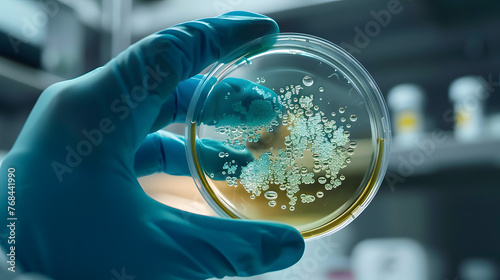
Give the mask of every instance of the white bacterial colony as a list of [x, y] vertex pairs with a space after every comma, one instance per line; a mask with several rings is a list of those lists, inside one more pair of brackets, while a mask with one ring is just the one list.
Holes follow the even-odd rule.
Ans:
[[[326, 196], [327, 192], [340, 186], [345, 179], [344, 175], [339, 172], [351, 162], [351, 157], [356, 147], [356, 142], [350, 140], [350, 133], [348, 129], [351, 125], [348, 121], [356, 122], [357, 118], [355, 114], [346, 114], [346, 107], [341, 107], [327, 116], [321, 109], [319, 105], [326, 106], [323, 102], [316, 102], [314, 94], [302, 94], [313, 88], [314, 80], [311, 76], [305, 76], [300, 85], [288, 85], [279, 89], [278, 98], [273, 100], [283, 107], [277, 110], [269, 101], [259, 100], [253, 109], [251, 104], [248, 112], [239, 104], [233, 104], [235, 111], [248, 115], [255, 116], [265, 116], [243, 125], [235, 120], [216, 125], [216, 131], [226, 136], [225, 144], [238, 149], [244, 149], [247, 142], [258, 142], [263, 131], [273, 132], [273, 128], [282, 125], [290, 132], [283, 139], [284, 148], [270, 148], [245, 166], [241, 166], [241, 172], [239, 179], [234, 175], [238, 167], [232, 160], [224, 163], [223, 168], [228, 186], [237, 187], [242, 186], [250, 195], [251, 200], [263, 195], [268, 201], [269, 206], [274, 208], [277, 204], [276, 199], [281, 195], [286, 195], [288, 203], [279, 207], [293, 212], [298, 203], [305, 204], [313, 203]], [[318, 191], [316, 187], [308, 189], [308, 185], [319, 185], [323, 186], [324, 191]], [[316, 89], [320, 94], [327, 90], [321, 86]], [[265, 82], [265, 78], [260, 78], [256, 81], [261, 84]], [[269, 116], [269, 112], [278, 115], [273, 118]], [[221, 152], [220, 158], [229, 156]], [[334, 118], [337, 114], [338, 123]], [[263, 124], [262, 119], [268, 120]]]
[[[228, 146], [239, 150], [243, 150], [248, 142], [259, 142], [263, 128], [267, 131], [273, 131], [273, 126], [278, 126], [279, 124], [276, 119], [277, 115], [281, 110], [276, 106], [277, 102], [276, 98], [273, 98], [271, 103], [271, 94], [256, 86], [251, 89], [256, 92], [255, 93], [264, 99], [253, 100], [246, 108], [241, 101], [233, 104], [233, 111], [236, 113], [231, 115], [223, 114], [223, 119], [218, 122], [214, 121], [216, 125], [216, 132], [225, 135], [225, 139], [224, 144]], [[242, 119], [245, 118], [244, 125], [241, 125]], [[226, 95], [230, 95], [229, 91]], [[222, 158], [224, 156], [218, 155]]]

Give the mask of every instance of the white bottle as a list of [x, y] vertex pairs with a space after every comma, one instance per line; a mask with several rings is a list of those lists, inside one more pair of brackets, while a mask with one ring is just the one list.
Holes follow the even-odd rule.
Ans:
[[388, 104], [392, 113], [391, 117], [393, 122], [394, 141], [395, 145], [407, 148], [413, 147], [423, 136], [425, 129], [425, 118], [423, 112], [426, 99], [423, 89], [419, 86], [415, 84], [400, 84], [391, 89], [388, 94]]
[[424, 248], [419, 243], [414, 240], [405, 238], [389, 238], [385, 239], [368, 239], [361, 242], [354, 247], [352, 255], [352, 262], [353, 272], [356, 280], [421, 280], [436, 279], [431, 277], [429, 269], [428, 255]]
[[456, 79], [452, 82], [449, 88], [449, 97], [451, 102], [453, 102], [454, 114], [454, 133], [457, 140], [463, 142], [471, 142], [483, 139], [485, 135], [483, 135], [484, 131], [484, 104], [488, 94], [485, 81], [481, 77], [475, 76], [467, 76]]

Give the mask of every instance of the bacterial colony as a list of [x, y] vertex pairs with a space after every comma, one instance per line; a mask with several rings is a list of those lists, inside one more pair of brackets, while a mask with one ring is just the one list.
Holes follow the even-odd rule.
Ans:
[[[356, 146], [356, 142], [351, 140], [349, 130], [351, 123], [356, 122], [357, 118], [356, 114], [346, 114], [346, 107], [340, 107], [333, 111], [323, 112], [318, 104], [322, 104], [322, 98], [315, 100], [315, 91], [322, 93], [326, 90], [322, 87], [314, 87], [314, 78], [305, 75], [301, 84], [285, 86], [276, 90], [278, 96], [273, 98], [274, 104], [280, 104], [279, 108], [265, 99], [270, 97], [265, 95], [263, 100], [254, 100], [247, 109], [239, 103], [233, 104], [234, 111], [243, 115], [247, 114], [256, 115], [274, 114], [264, 123], [258, 120], [249, 120], [243, 125], [236, 121], [227, 120], [218, 124], [215, 128], [217, 133], [224, 135], [225, 144], [236, 149], [245, 149], [247, 143], [258, 142], [263, 132], [273, 132], [279, 126], [284, 129], [288, 130], [280, 148], [271, 147], [245, 166], [238, 166], [234, 160], [230, 160], [228, 153], [220, 152], [219, 157], [229, 159], [222, 166], [224, 176], [229, 187], [242, 187], [249, 193], [251, 200], [263, 196], [267, 200], [270, 207], [280, 207], [284, 210], [294, 211], [298, 203], [307, 204], [313, 203], [318, 201], [334, 189], [342, 185], [345, 177], [341, 172], [350, 162]], [[287, 196], [287, 204], [278, 205], [276, 200], [280, 196]], [[259, 95], [267, 94], [257, 87], [253, 87]], [[265, 83], [265, 78], [261, 77], [256, 80], [261, 85]], [[323, 187], [318, 192], [316, 188], [307, 188], [319, 184]], [[209, 174], [213, 178], [215, 174]]]

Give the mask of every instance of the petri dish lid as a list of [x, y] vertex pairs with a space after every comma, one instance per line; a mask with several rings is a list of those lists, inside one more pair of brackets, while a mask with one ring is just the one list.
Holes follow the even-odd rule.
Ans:
[[305, 238], [314, 238], [338, 231], [355, 219], [370, 204], [382, 181], [387, 167], [391, 136], [387, 106], [376, 83], [359, 62], [343, 49], [323, 39], [303, 34], [282, 33], [256, 39], [215, 64], [204, 76], [195, 92], [188, 111], [186, 123], [187, 155], [191, 172], [196, 184], [206, 201], [220, 216], [238, 219], [267, 220], [282, 222], [296, 227]]

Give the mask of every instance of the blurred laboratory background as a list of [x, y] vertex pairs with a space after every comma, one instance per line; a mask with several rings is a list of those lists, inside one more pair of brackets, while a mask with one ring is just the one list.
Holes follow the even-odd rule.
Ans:
[[[388, 173], [376, 197], [360, 217], [340, 232], [318, 240], [308, 241], [305, 256], [298, 264], [286, 270], [248, 279], [329, 280], [500, 280], [500, 115], [500, 0], [277, 0], [273, 1], [213, 0], [2, 0], [0, 4], [0, 159], [10, 149], [38, 96], [49, 84], [78, 76], [104, 63], [131, 44], [151, 33], [181, 22], [235, 10], [246, 10], [267, 14], [278, 22], [282, 32], [296, 32], [314, 35], [330, 40], [348, 51], [363, 64], [376, 80], [388, 103], [392, 118], [394, 139]], [[156, 199], [172, 206], [205, 214], [213, 214], [200, 195], [191, 178], [178, 177], [160, 174], [141, 179], [141, 183], [147, 192]], [[182, 125], [167, 128], [180, 133], [184, 130]]]

